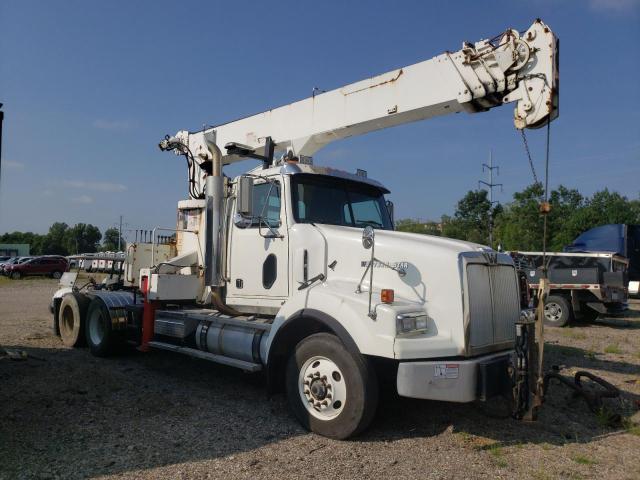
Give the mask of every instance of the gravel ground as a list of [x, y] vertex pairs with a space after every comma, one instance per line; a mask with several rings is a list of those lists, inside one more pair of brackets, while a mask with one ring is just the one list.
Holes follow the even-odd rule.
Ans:
[[27, 360], [17, 361], [0, 356], [0, 478], [251, 478], [262, 477], [318, 479], [339, 478], [593, 478], [640, 479], [640, 430], [631, 422], [640, 423], [640, 311], [632, 312], [624, 319], [609, 319], [565, 329], [547, 329], [546, 364], [564, 366], [566, 374], [582, 368], [602, 376], [623, 390], [623, 397], [606, 405], [630, 419], [617, 428], [607, 426], [604, 416], [593, 415], [580, 399], [571, 399], [566, 388], [553, 385], [537, 422], [526, 423], [504, 418], [504, 404], [452, 404], [404, 399], [386, 393], [370, 430], [353, 441], [333, 441], [304, 431], [290, 415], [283, 395], [267, 396], [261, 377], [162, 351], [107, 359], [93, 358], [86, 349], [67, 349], [52, 335], [47, 307], [57, 282], [45, 279], [10, 281], [0, 280], [0, 347], [27, 351]]

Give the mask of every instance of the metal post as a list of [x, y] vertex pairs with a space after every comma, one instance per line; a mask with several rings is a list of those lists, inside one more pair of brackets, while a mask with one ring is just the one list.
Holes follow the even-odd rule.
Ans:
[[[1, 109], [0, 111], [0, 183], [1, 181], [1, 168], [2, 162], [1, 164], [2, 154], [2, 133], [3, 125], [4, 113]], [[0, 109], [2, 108], [3, 104], [1, 102], [0, 105]]]
[[493, 160], [492, 151], [490, 148], [489, 160], [489, 164], [482, 163], [483, 171], [484, 172], [486, 168], [489, 172], [489, 183], [482, 180], [479, 181], [479, 185], [482, 184], [486, 185], [488, 189], [490, 203], [489, 218], [489, 223], [488, 227], [489, 233], [489, 246], [493, 249], [493, 205], [498, 202], [493, 200], [493, 188], [498, 186], [502, 189], [503, 184], [499, 183], [493, 183], [493, 172], [495, 169], [499, 176], [499, 166], [493, 166]]

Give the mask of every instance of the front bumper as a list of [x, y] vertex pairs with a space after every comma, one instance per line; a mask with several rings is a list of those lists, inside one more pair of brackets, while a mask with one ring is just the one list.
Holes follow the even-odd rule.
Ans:
[[422, 399], [456, 402], [469, 402], [479, 399], [483, 400], [492, 396], [499, 391], [503, 391], [509, 383], [508, 371], [506, 367], [508, 359], [513, 355], [513, 350], [500, 352], [464, 360], [446, 360], [399, 362], [397, 377], [397, 391], [400, 396]]

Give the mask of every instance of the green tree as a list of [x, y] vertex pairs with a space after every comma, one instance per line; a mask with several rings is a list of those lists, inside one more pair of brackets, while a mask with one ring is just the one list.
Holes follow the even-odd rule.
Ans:
[[104, 232], [102, 248], [103, 251], [118, 251], [118, 241], [120, 238], [120, 248], [124, 250], [125, 244], [123, 239], [119, 235], [119, 230], [116, 228], [109, 228]]
[[69, 252], [74, 253], [92, 253], [97, 251], [102, 235], [97, 227], [90, 224], [79, 223], [68, 229], [66, 233], [65, 244]]
[[63, 222], [55, 222], [50, 228], [43, 242], [42, 250], [42, 254], [68, 255], [69, 251], [66, 244], [68, 225]]
[[570, 222], [570, 227], [572, 231], [578, 233], [571, 238], [571, 240], [580, 233], [596, 226], [606, 224], [624, 223], [629, 224], [636, 224], [640, 223], [640, 200], [630, 200], [616, 192], [611, 192], [607, 189], [604, 190], [594, 193], [592, 197], [587, 199], [583, 207], [572, 215]]
[[423, 222], [418, 220], [410, 219], [400, 219], [395, 222], [396, 230], [404, 232], [426, 234], [440, 236], [441, 234], [439, 223], [431, 221]]
[[442, 216], [442, 232], [444, 236], [487, 245], [489, 242], [489, 221], [491, 216], [494, 219], [501, 214], [503, 208], [499, 205], [492, 205], [488, 197], [488, 192], [485, 190], [467, 191], [469, 192], [457, 203], [457, 207], [453, 217]]

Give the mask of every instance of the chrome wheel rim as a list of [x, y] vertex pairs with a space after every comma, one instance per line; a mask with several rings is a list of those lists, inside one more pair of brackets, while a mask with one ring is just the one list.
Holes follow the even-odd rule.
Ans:
[[330, 420], [336, 417], [344, 410], [347, 393], [347, 388], [343, 374], [337, 365], [331, 360], [322, 356], [315, 356], [310, 358], [305, 362], [300, 370], [298, 384], [300, 397], [307, 411], [314, 417], [324, 421]]
[[544, 310], [545, 316], [548, 320], [553, 321], [559, 321], [562, 317], [563, 312], [562, 307], [558, 304], [554, 302], [545, 305]]

